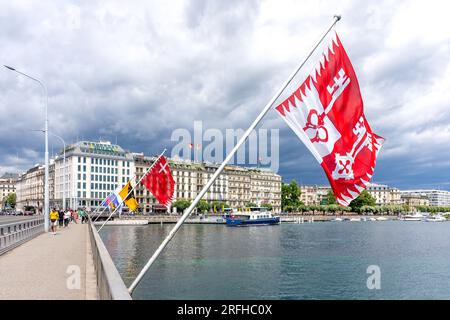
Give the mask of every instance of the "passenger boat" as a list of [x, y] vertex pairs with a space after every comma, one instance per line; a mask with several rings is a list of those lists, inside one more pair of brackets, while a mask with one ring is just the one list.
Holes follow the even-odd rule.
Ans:
[[272, 215], [267, 209], [262, 207], [251, 207], [249, 212], [238, 212], [232, 213], [226, 217], [226, 222], [227, 226], [242, 226], [263, 225], [276, 225], [280, 223], [280, 218]]

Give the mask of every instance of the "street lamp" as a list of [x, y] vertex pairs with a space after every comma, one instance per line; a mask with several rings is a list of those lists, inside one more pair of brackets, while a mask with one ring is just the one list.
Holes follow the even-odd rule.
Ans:
[[4, 65], [6, 69], [13, 71], [22, 75], [40, 84], [44, 91], [45, 97], [44, 101], [45, 103], [45, 126], [44, 130], [45, 136], [45, 163], [44, 184], [44, 226], [45, 232], [48, 232], [49, 226], [49, 164], [48, 141], [48, 94], [46, 86], [38, 79], [21, 72], [12, 67]]
[[[62, 190], [63, 194], [62, 200], [63, 204], [63, 209], [65, 212], [66, 206], [66, 198], [65, 200], [66, 188], [65, 190], [66, 182], [65, 180], [66, 176], [66, 156], [65, 152], [66, 148], [66, 144], [63, 138], [58, 135], [54, 133], [49, 131], [49, 133], [60, 140], [63, 144], [63, 186]], [[31, 131], [36, 131], [45, 132], [45, 130], [33, 130]]]

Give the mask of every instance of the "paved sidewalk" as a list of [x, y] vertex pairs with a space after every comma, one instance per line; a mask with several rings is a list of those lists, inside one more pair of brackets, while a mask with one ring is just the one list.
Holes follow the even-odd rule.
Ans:
[[67, 228], [60, 228], [54, 236], [51, 232], [39, 236], [32, 240], [16, 248], [4, 255], [0, 256], [0, 299], [49, 299], [53, 300], [68, 299], [97, 299], [97, 292], [95, 275], [90, 247], [88, 225], [71, 223]]

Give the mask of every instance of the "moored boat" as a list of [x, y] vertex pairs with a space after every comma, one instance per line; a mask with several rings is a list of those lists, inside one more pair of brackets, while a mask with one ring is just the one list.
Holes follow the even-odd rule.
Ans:
[[419, 213], [416, 213], [412, 215], [405, 215], [400, 218], [400, 220], [405, 221], [421, 221], [425, 218], [424, 217], [423, 215]]
[[272, 213], [268, 212], [266, 208], [254, 207], [248, 212], [239, 212], [232, 214], [226, 218], [226, 222], [227, 226], [242, 226], [263, 225], [276, 225], [280, 223], [280, 218], [272, 215]]
[[425, 220], [427, 222], [442, 222], [446, 221], [446, 219], [440, 215], [433, 215], [431, 216], [432, 215], [428, 216]]

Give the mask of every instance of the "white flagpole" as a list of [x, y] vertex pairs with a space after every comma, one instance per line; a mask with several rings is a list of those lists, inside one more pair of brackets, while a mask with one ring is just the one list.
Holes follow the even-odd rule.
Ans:
[[93, 222], [97, 221], [97, 220], [106, 209], [107, 207], [104, 206], [105, 202], [107, 198], [106, 198], [101, 202], [100, 206], [101, 204], [102, 208], [101, 212], [99, 208], [98, 208], [91, 214], [94, 215], [99, 211], [100, 211], [93, 221]]
[[131, 294], [139, 283], [147, 271], [170, 241], [187, 218], [200, 200], [208, 190], [240, 147], [262, 119], [272, 107], [275, 102], [281, 95], [286, 88], [297, 74], [330, 31], [341, 18], [341, 15], [335, 15], [331, 25], [312, 49], [304, 60], [295, 70], [281, 88], [264, 108], [231, 151], [217, 170], [208, 182], [203, 188], [191, 204], [186, 210], [174, 227], [155, 252], [130, 286], [128, 290]]
[[101, 226], [97, 231], [100, 232], [100, 231], [109, 220], [112, 216], [120, 207], [124, 202], [127, 197], [131, 194], [136, 187], [143, 179], [148, 173], [155, 165], [163, 155], [166, 151], [166, 149], [163, 150], [163, 151], [157, 158], [145, 173], [139, 180], [135, 185], [130, 191], [125, 198], [124, 200], [123, 198], [121, 202], [114, 210], [104, 222]]
[[[94, 222], [96, 222], [101, 215], [106, 209], [110, 205], [104, 206], [103, 205], [107, 199], [111, 194], [109, 194], [101, 203], [101, 204], [103, 207], [102, 211], [99, 213], [93, 221]], [[135, 180], [136, 176], [135, 174], [133, 177], [133, 178], [130, 179], [127, 183], [131, 181]], [[93, 215], [98, 211], [100, 210], [98, 209], [97, 209], [91, 214]]]

